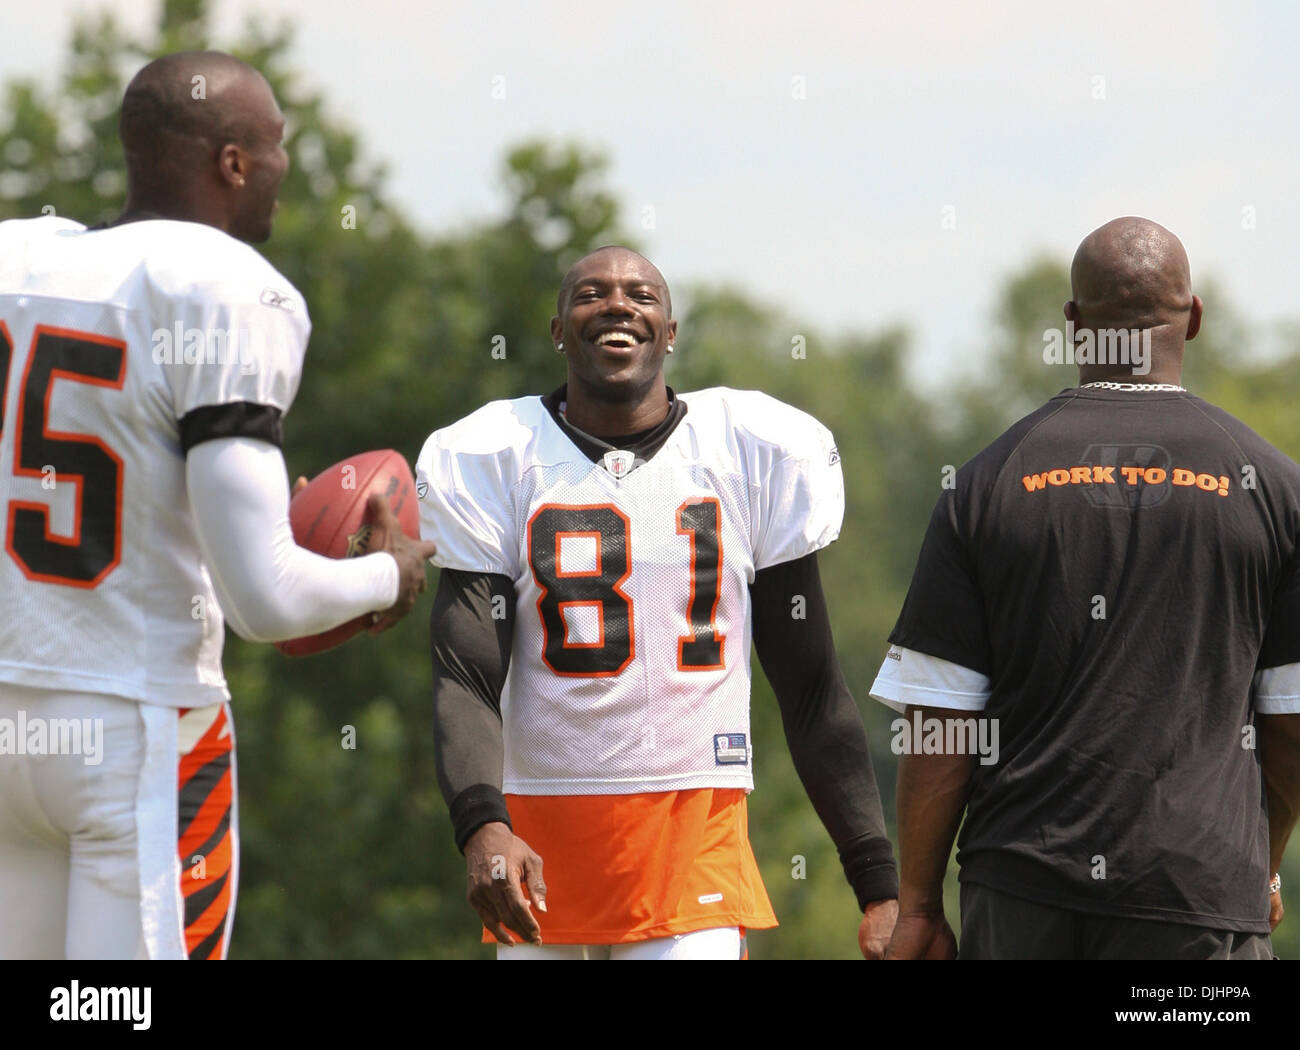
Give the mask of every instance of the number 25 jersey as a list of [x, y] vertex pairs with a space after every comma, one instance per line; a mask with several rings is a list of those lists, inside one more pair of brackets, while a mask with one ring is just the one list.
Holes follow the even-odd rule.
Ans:
[[186, 455], [191, 446], [215, 437], [250, 437], [279, 444], [280, 419], [296, 395], [311, 324], [300, 294], [254, 249], [213, 228], [193, 222], [151, 219], [98, 230], [52, 216], [0, 223], [0, 526], [5, 543], [0, 555], [0, 682], [109, 694], [163, 706], [198, 707], [230, 699], [221, 666], [224, 620], [198, 541], [187, 489]]
[[751, 624], [749, 586], [758, 570], [805, 556], [830, 544], [839, 534], [844, 505], [842, 472], [831, 433], [811, 416], [759, 392], [714, 388], [679, 396], [687, 408], [663, 443], [643, 462], [620, 450], [592, 459], [561, 426], [540, 396], [493, 402], [428, 438], [416, 464], [423, 536], [438, 543], [435, 562], [446, 569], [502, 574], [513, 580], [516, 602], [511, 663], [502, 698], [505, 751], [503, 791], [519, 795], [633, 794], [708, 787], [753, 788], [749, 720]]

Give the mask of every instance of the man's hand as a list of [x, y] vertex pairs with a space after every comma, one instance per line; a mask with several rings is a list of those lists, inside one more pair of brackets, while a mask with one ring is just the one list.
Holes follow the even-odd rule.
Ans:
[[[373, 613], [370, 632], [374, 634], [382, 633], [392, 627], [411, 611], [417, 598], [427, 587], [426, 562], [436, 551], [436, 544], [430, 541], [413, 540], [406, 536], [385, 498], [378, 493], [368, 499], [367, 513], [371, 526], [371, 551], [386, 551], [397, 560], [399, 571], [399, 589], [397, 602], [387, 610]], [[299, 475], [292, 487], [290, 495], [295, 496], [308, 486], [308, 478]]]
[[858, 943], [864, 958], [870, 960], [883, 960], [898, 918], [898, 902], [894, 899], [872, 901], [867, 905], [858, 933]]
[[886, 960], [951, 960], [957, 958], [957, 944], [955, 936], [942, 911], [937, 913], [929, 912], [910, 912], [900, 916], [894, 929], [893, 936], [885, 956]]
[[1284, 917], [1284, 910], [1280, 890], [1270, 895], [1270, 913], [1269, 918], [1271, 931], [1275, 930]]
[[540, 946], [542, 942], [540, 926], [530, 911], [529, 897], [542, 913], [546, 911], [546, 888], [542, 878], [542, 859], [504, 823], [494, 822], [482, 826], [470, 837], [464, 849], [468, 871], [468, 901], [478, 914], [484, 925], [503, 945], [516, 944], [509, 931], [513, 931], [529, 943]]
[[396, 559], [399, 570], [398, 600], [389, 609], [372, 614], [371, 633], [378, 634], [389, 629], [409, 613], [418, 597], [427, 587], [426, 562], [436, 551], [436, 545], [431, 541], [413, 540], [405, 535], [397, 518], [384, 495], [376, 493], [370, 496], [367, 507], [371, 528], [370, 551], [386, 551]]

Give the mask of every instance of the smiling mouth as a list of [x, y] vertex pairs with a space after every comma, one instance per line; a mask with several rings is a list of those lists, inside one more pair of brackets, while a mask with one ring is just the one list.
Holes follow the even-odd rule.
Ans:
[[637, 334], [629, 331], [616, 329], [603, 332], [592, 341], [596, 346], [609, 349], [630, 349], [641, 344], [644, 340]]

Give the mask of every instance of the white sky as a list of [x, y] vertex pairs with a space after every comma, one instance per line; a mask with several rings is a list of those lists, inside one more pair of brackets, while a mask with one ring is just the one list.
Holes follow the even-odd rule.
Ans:
[[[935, 380], [980, 351], [998, 282], [1042, 249], [1068, 259], [1084, 233], [1119, 214], [1146, 214], [1182, 237], [1196, 275], [1214, 273], [1265, 345], [1279, 321], [1300, 316], [1296, 295], [1300, 236], [1300, 4], [1049, 0], [928, 3], [742, 0], [608, 4], [386, 0], [217, 0], [218, 42], [231, 40], [248, 13], [291, 18], [298, 28], [292, 61], [325, 93], [333, 113], [360, 130], [368, 155], [389, 163], [391, 192], [428, 231], [444, 231], [499, 213], [505, 198], [497, 175], [505, 147], [527, 137], [577, 138], [611, 153], [610, 186], [625, 204], [624, 216], [672, 284], [733, 281], [827, 332], [905, 322], [916, 336], [915, 372]], [[111, 7], [136, 27], [154, 18], [153, 0], [43, 0], [0, 7], [0, 39], [10, 40], [0, 74], [52, 74], [65, 49], [73, 11]], [[806, 99], [791, 97], [794, 77], [805, 77]], [[942, 227], [945, 207], [955, 208], [956, 229]], [[654, 208], [654, 229], [640, 229], [646, 207]], [[497, 76], [504, 77], [505, 99], [491, 97]], [[1246, 208], [1254, 208], [1255, 228], [1242, 228]]]

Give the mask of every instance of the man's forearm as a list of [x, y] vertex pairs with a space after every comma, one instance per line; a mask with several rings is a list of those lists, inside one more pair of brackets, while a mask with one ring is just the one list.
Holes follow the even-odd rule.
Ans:
[[[430, 636], [433, 673], [433, 725], [438, 782], [449, 809], [458, 847], [463, 849], [470, 835], [486, 823], [510, 821], [501, 790], [504, 752], [500, 697], [509, 664], [513, 626], [514, 596], [512, 583], [504, 576], [443, 570], [431, 611]], [[506, 598], [506, 618], [492, 616], [497, 596]]]
[[289, 524], [289, 484], [283, 457], [276, 446], [255, 438], [233, 437], [201, 442], [189, 451], [186, 464], [187, 487], [200, 545], [227, 618], [235, 632], [249, 641], [270, 642], [311, 635], [392, 605], [398, 598], [399, 574], [396, 561], [385, 551], [341, 561], [324, 557], [297, 545]]
[[[943, 903], [943, 886], [950, 853], [965, 809], [976, 759], [973, 755], [953, 754], [905, 754], [899, 760], [897, 799], [900, 848], [900, 912], [941, 912]], [[913, 710], [922, 710], [923, 717], [940, 719], [968, 717], [967, 713], [947, 710], [909, 707], [906, 716], [911, 719]]]
[[1279, 871], [1283, 854], [1300, 811], [1300, 714], [1260, 714], [1257, 718], [1262, 773], [1268, 811], [1270, 874]]
[[898, 876], [891, 843], [886, 833], [883, 812], [865, 730], [850, 696], [845, 707], [830, 712], [809, 731], [791, 736], [787, 725], [787, 736], [794, 765], [812, 805], [836, 845], [842, 865], [861, 907], [874, 900], [892, 899], [898, 896]]
[[[897, 896], [898, 884], [892, 846], [886, 833], [877, 784], [862, 720], [837, 660], [815, 554], [761, 570], [751, 588], [755, 648], [778, 701], [793, 763], [813, 806], [838, 849], [842, 865], [860, 905]], [[802, 598], [803, 617], [791, 617], [792, 599]]]

